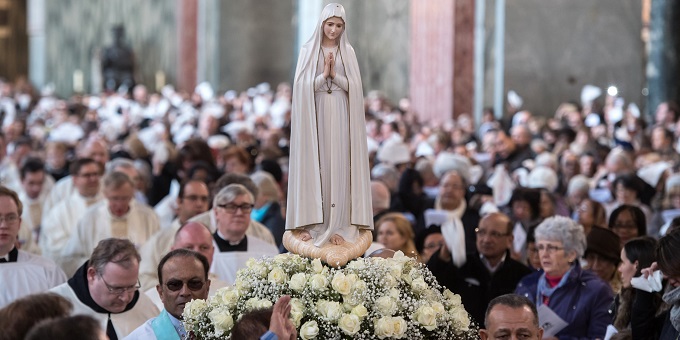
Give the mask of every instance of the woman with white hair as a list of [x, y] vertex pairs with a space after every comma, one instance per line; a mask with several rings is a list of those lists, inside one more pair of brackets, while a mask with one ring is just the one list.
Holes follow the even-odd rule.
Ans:
[[515, 293], [528, 297], [538, 306], [540, 315], [546, 315], [539, 309], [549, 308], [568, 324], [555, 334], [556, 338], [587, 338], [592, 339], [604, 337], [607, 325], [611, 323], [611, 317], [608, 313], [608, 308], [613, 300], [613, 293], [609, 285], [592, 272], [583, 270], [578, 261], [583, 256], [586, 246], [586, 239], [582, 227], [574, 221], [566, 217], [556, 216], [544, 220], [535, 230], [536, 245], [539, 255], [542, 269], [523, 278], [518, 285]]

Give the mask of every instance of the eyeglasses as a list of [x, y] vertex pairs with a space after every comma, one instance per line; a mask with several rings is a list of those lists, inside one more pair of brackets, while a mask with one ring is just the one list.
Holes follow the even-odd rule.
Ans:
[[487, 236], [498, 239], [499, 238], [510, 235], [507, 233], [503, 234], [496, 231], [489, 231], [477, 228], [476, 227], [475, 231], [479, 237], [483, 237]]
[[82, 177], [87, 179], [101, 177], [101, 174], [98, 172], [95, 172], [91, 173], [84, 173], [76, 175], [79, 177]]
[[612, 227], [614, 229], [637, 229], [637, 226], [633, 223], [614, 223]]
[[253, 204], [246, 203], [239, 205], [238, 205], [230, 203], [228, 204], [218, 204], [217, 206], [223, 209], [228, 213], [230, 214], [234, 214], [239, 208], [243, 213], [247, 213], [246, 214], [251, 212], [254, 206]]
[[438, 249], [442, 247], [445, 244], [442, 240], [441, 242], [436, 242], [428, 243], [424, 245], [424, 249], [429, 249], [427, 250], [434, 249]]
[[19, 217], [17, 214], [12, 214], [14, 213], [3, 216], [0, 216], [0, 224], [3, 224], [1, 223], [6, 222], [8, 225], [16, 223], [18, 221]]
[[560, 247], [552, 245], [546, 245], [540, 244], [536, 246], [536, 248], [539, 252], [544, 251], [550, 254], [564, 249], [564, 247]]
[[193, 291], [197, 291], [203, 288], [203, 287], [205, 283], [204, 281], [196, 280], [190, 280], [186, 282], [179, 280], [171, 280], [165, 283], [165, 284], [167, 288], [171, 291], [178, 291], [182, 289], [185, 284], [186, 284], [189, 290]]
[[141, 286], [141, 285], [138, 279], [136, 285], [127, 287], [118, 287], [110, 286], [105, 280], [101, 274], [98, 274], [99, 276], [106, 286], [110, 294], [115, 295], [122, 295], [128, 291], [133, 292], [137, 291]]

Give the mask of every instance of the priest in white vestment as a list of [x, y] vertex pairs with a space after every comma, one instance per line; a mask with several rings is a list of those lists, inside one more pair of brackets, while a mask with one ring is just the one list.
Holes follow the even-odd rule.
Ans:
[[129, 239], [138, 248], [145, 244], [159, 228], [158, 219], [151, 208], [134, 200], [134, 184], [127, 174], [119, 172], [114, 172], [107, 175], [104, 181], [104, 193], [105, 199], [88, 209], [80, 220], [62, 252], [62, 256], [64, 260], [63, 267], [67, 274], [71, 273], [89, 257], [91, 252], [100, 240], [112, 237]]
[[42, 227], [39, 239], [39, 244], [42, 250], [42, 255], [55, 260], [58, 264], [63, 265], [63, 260], [61, 254], [77, 224], [88, 208], [93, 205], [102, 200], [103, 196], [100, 192], [100, 179], [102, 172], [102, 168], [100, 164], [89, 158], [83, 158], [73, 162], [71, 166], [74, 187], [77, 189], [65, 199], [53, 207], [43, 218]]
[[225, 281], [230, 285], [234, 283], [237, 271], [245, 266], [246, 261], [251, 258], [272, 257], [278, 254], [278, 248], [273, 244], [268, 243], [256, 237], [247, 236], [246, 232], [250, 224], [250, 213], [254, 206], [254, 195], [243, 186], [239, 184], [231, 184], [222, 189], [215, 197], [213, 203], [213, 212], [217, 228], [213, 236], [214, 241], [219, 251], [214, 256], [212, 270], [221, 279]]
[[180, 195], [177, 201], [177, 217], [173, 222], [169, 228], [162, 228], [148, 240], [140, 250], [141, 255], [143, 259], [140, 269], [140, 279], [144, 291], [156, 286], [157, 282], [157, 265], [162, 257], [171, 250], [176, 233], [190, 218], [208, 210], [209, 190], [207, 186], [204, 182], [196, 180], [191, 180], [184, 183], [180, 189]]
[[5, 187], [0, 186], [0, 308], [1, 308], [17, 299], [27, 295], [43, 292], [66, 281], [66, 275], [54, 262], [46, 258], [20, 250], [16, 246], [16, 242], [21, 226], [21, 220], [22, 205], [15, 192]]
[[74, 275], [65, 283], [49, 290], [66, 298], [74, 305], [72, 315], [82, 314], [88, 315], [98, 320], [110, 340], [122, 339], [147, 320], [157, 316], [159, 311], [146, 295], [139, 291], [138, 273], [140, 258], [133, 244], [129, 240], [110, 238], [101, 241], [94, 250], [90, 259], [78, 269]]
[[[56, 182], [53, 189], [47, 197], [46, 197], [43, 208], [43, 218], [53, 207], [69, 197], [76, 189], [73, 180], [73, 174], [75, 173], [71, 167], [69, 170], [71, 175], [65, 177]], [[108, 148], [106, 142], [102, 139], [97, 137], [93, 137], [84, 142], [84, 145], [78, 151], [78, 159], [87, 158], [94, 160], [101, 166], [102, 174], [106, 164], [109, 160]]]
[[[188, 249], [204, 255], [208, 261], [209, 267], [212, 266], [215, 247], [212, 234], [206, 225], [196, 222], [188, 222], [180, 228], [175, 237], [172, 245], [170, 251], [178, 249]], [[156, 265], [156, 271], [152, 273], [150, 272], [142, 274], [142, 268], [140, 265], [140, 280], [144, 291], [155, 304], [161, 309], [161, 301], [155, 286], [160, 282], [158, 275], [158, 264], [167, 253], [164, 253], [158, 261], [147, 261]], [[209, 294], [211, 296], [215, 294], [217, 290], [227, 286], [226, 282], [220, 279], [213, 273], [208, 273], [211, 283]], [[148, 259], [143, 259], [143, 264]], [[143, 280], [147, 280], [146, 284]]]
[[43, 213], [43, 205], [46, 198], [54, 185], [54, 179], [45, 172], [45, 166], [43, 161], [37, 158], [27, 158], [24, 162], [20, 170], [20, 174], [22, 187], [22, 191], [17, 193], [23, 205], [22, 222], [26, 225], [33, 235], [33, 239], [37, 242], [39, 235]]
[[196, 299], [207, 299], [212, 283], [208, 276], [210, 266], [206, 257], [199, 253], [186, 249], [175, 249], [162, 258], [159, 265], [159, 283], [155, 286], [156, 294], [162, 302], [162, 309], [160, 315], [147, 321], [128, 336], [125, 340], [151, 340], [155, 339], [164, 340], [187, 339], [187, 333], [182, 323], [182, 313], [187, 302]]

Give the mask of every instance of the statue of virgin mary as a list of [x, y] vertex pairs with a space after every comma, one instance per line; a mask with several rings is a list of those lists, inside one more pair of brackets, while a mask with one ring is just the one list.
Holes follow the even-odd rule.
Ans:
[[315, 246], [320, 247], [329, 242], [336, 245], [358, 241], [360, 229], [373, 229], [369, 169], [362, 84], [357, 59], [346, 32], [346, 14], [342, 5], [331, 3], [323, 9], [314, 33], [301, 49], [295, 73], [292, 106], [292, 122], [286, 228], [298, 230], [296, 237], [303, 241], [313, 240]]

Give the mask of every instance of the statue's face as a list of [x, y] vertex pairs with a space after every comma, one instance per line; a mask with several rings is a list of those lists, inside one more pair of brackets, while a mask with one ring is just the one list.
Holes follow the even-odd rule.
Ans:
[[344, 30], [344, 22], [341, 18], [337, 17], [331, 17], [324, 22], [323, 25], [324, 36], [329, 40], [334, 41], [340, 37]]

